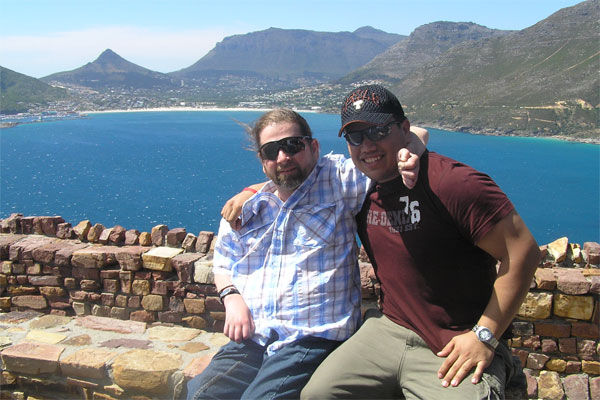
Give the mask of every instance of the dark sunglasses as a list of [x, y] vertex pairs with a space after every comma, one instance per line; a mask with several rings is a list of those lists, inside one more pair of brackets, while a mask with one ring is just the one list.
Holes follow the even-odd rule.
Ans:
[[371, 141], [374, 142], [382, 140], [390, 134], [393, 126], [401, 122], [393, 121], [383, 126], [375, 126], [371, 127], [361, 130], [349, 131], [345, 129], [343, 134], [345, 138], [350, 145], [357, 146], [361, 145], [363, 141], [365, 136]]
[[282, 150], [288, 155], [292, 156], [305, 149], [305, 144], [304, 140], [310, 142], [313, 138], [309, 136], [296, 136], [284, 138], [276, 141], [268, 142], [262, 145], [259, 150], [262, 159], [274, 161], [276, 160], [280, 150]]

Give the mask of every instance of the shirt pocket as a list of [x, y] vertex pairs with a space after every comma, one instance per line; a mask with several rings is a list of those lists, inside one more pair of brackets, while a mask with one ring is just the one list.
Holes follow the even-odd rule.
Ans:
[[290, 223], [288, 226], [292, 227], [293, 235], [293, 245], [300, 247], [319, 248], [327, 246], [334, 241], [334, 237], [336, 221], [336, 206], [333, 204], [325, 204], [302, 206], [297, 207], [290, 213]]

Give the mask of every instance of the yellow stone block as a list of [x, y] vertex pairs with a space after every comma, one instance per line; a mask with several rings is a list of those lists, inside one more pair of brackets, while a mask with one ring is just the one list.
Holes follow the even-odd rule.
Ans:
[[572, 318], [582, 320], [589, 320], [592, 318], [594, 306], [594, 300], [592, 296], [576, 296], [561, 294], [556, 294], [554, 298], [554, 315], [567, 318]]
[[552, 371], [560, 372], [564, 372], [566, 370], [567, 362], [564, 360], [556, 358], [554, 358], [550, 360], [545, 364], [545, 369]]
[[564, 394], [563, 386], [561, 381], [560, 376], [557, 372], [551, 371], [541, 371], [538, 380], [538, 398], [544, 399], [559, 400], [563, 399], [565, 392]]
[[548, 251], [555, 261], [555, 262], [559, 263], [565, 260], [566, 258], [568, 246], [568, 237], [563, 237], [558, 239], [553, 242], [548, 244]]
[[600, 375], [600, 362], [596, 361], [592, 361], [582, 360], [582, 371], [588, 374], [593, 375]]
[[525, 299], [519, 308], [518, 315], [521, 317], [531, 319], [545, 319], [551, 317], [552, 303], [553, 296], [549, 293], [528, 292]]
[[180, 355], [150, 350], [141, 350], [137, 349], [118, 355], [114, 360], [112, 366], [114, 381], [120, 387], [126, 390], [142, 391], [149, 393], [156, 393], [163, 394], [167, 392], [169, 388], [169, 377], [180, 368], [182, 361]]
[[171, 259], [177, 255], [182, 253], [183, 249], [172, 248], [163, 246], [154, 248], [147, 252], [142, 255], [143, 264], [144, 268], [153, 270], [164, 271], [172, 271], [172, 266]]
[[44, 331], [45, 330], [32, 330], [27, 333], [26, 340], [34, 341], [51, 344], [56, 344], [67, 338], [67, 335]]

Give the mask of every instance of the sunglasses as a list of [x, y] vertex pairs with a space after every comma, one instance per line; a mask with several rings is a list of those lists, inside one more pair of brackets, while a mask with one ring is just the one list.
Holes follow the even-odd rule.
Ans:
[[358, 130], [352, 131], [344, 130], [344, 137], [350, 145], [357, 146], [361, 145], [363, 141], [365, 136], [371, 141], [374, 142], [382, 140], [390, 134], [393, 126], [401, 122], [393, 121], [383, 126], [375, 126], [367, 128], [362, 130]]
[[313, 138], [309, 136], [296, 136], [284, 138], [279, 140], [266, 143], [260, 147], [259, 152], [262, 159], [272, 161], [276, 160], [280, 150], [282, 150], [288, 155], [292, 156], [305, 149], [306, 146], [304, 140], [310, 142]]

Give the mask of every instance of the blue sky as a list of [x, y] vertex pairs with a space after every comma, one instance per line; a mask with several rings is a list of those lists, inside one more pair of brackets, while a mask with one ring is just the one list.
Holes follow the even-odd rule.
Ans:
[[0, 66], [38, 78], [57, 72], [75, 69], [97, 58], [108, 47], [128, 60], [149, 69], [162, 72], [170, 72], [189, 66], [201, 58], [226, 36], [262, 30], [272, 27], [288, 29], [305, 29], [330, 32], [349, 31], [368, 25], [387, 32], [408, 35], [418, 26], [436, 21], [473, 22], [492, 28], [518, 30], [527, 28], [562, 8], [578, 4], [578, 0], [296, 0], [257, 0], [251, 1], [201, 0], [0, 0]]

